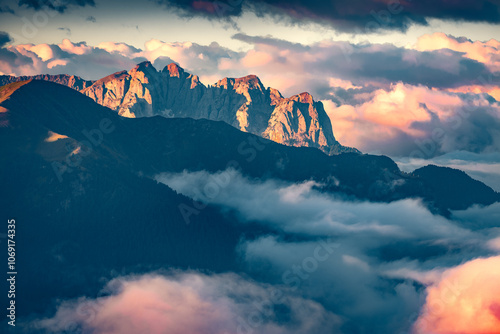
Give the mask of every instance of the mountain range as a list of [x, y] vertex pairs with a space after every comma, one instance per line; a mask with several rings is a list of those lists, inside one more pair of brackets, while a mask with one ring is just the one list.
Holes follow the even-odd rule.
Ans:
[[275, 142], [291, 146], [315, 147], [328, 154], [336, 154], [344, 152], [359, 152], [356, 149], [342, 146], [335, 138], [330, 120], [321, 102], [314, 101], [313, 96], [305, 92], [285, 99], [277, 89], [265, 87], [257, 76], [251, 75], [240, 78], [225, 78], [212, 85], [206, 86], [200, 82], [199, 77], [188, 73], [174, 62], [158, 72], [150, 62], [142, 62], [131, 70], [118, 72], [96, 81], [87, 81], [75, 76], [61, 75], [41, 75], [33, 77], [22, 77], [4, 76], [0, 77], [0, 84], [30, 79], [51, 81], [68, 86], [90, 97], [98, 103], [115, 111], [121, 116], [133, 118], [155, 116], [200, 118], [224, 122], [242, 131], [252, 133]]
[[[466, 209], [474, 204], [490, 204], [498, 200], [498, 193], [460, 171], [434, 166], [423, 167], [411, 173], [403, 173], [389, 157], [354, 153], [346, 153], [329, 156], [314, 148], [284, 146], [253, 134], [236, 129], [225, 122], [183, 117], [167, 117], [156, 116], [133, 119], [120, 116], [115, 112], [96, 103], [91, 99], [62, 85], [36, 80], [30, 80], [2, 86], [0, 104], [2, 110], [0, 123], [4, 133], [13, 131], [24, 137], [23, 142], [32, 137], [31, 130], [25, 130], [36, 123], [37, 137], [19, 151], [41, 157], [52, 164], [56, 162], [67, 168], [57, 167], [66, 175], [88, 161], [104, 162], [114, 168], [151, 178], [159, 172], [206, 171], [215, 172], [227, 169], [229, 162], [233, 162], [244, 175], [254, 178], [275, 178], [293, 182], [313, 180], [323, 185], [324, 190], [331, 193], [340, 193], [360, 199], [385, 202], [406, 198], [421, 198], [441, 211]], [[91, 154], [86, 154], [86, 148], [92, 140], [92, 129], [100, 129], [98, 120], [104, 117], [117, 129], [105, 136], [98, 148], [91, 147]], [[3, 142], [7, 148], [17, 147], [19, 143], [7, 136]], [[65, 150], [59, 152], [56, 148], [65, 142]], [[82, 162], [75, 167], [71, 167], [73, 159]], [[98, 157], [94, 157], [95, 152], [100, 152]]]

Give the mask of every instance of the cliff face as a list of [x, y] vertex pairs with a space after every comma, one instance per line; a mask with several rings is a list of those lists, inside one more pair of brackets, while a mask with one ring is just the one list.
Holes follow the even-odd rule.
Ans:
[[318, 147], [324, 149], [328, 147], [332, 147], [336, 142], [332, 130], [331, 124], [321, 102], [315, 102], [309, 93], [303, 93], [284, 99], [282, 99], [277, 102], [270, 118], [266, 129], [263, 133], [263, 137], [270, 139], [276, 142], [294, 146]]

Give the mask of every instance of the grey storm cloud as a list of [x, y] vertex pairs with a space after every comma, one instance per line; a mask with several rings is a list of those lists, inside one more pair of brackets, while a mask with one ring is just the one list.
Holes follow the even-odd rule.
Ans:
[[55, 10], [61, 13], [65, 12], [68, 8], [72, 6], [83, 7], [88, 5], [91, 6], [95, 6], [94, 0], [19, 0], [19, 6], [26, 6], [32, 8], [36, 10], [41, 10], [45, 8], [49, 8], [50, 9]]
[[66, 32], [66, 33], [69, 37], [71, 34], [71, 29], [67, 27], [58, 27], [60, 28], [56, 28], [61, 31]]
[[32, 65], [33, 61], [31, 58], [9, 50], [6, 48], [6, 44], [12, 41], [12, 40], [8, 33], [4, 32], [0, 32], [0, 69], [3, 61], [11, 66], [15, 66]]
[[9, 13], [15, 15], [15, 11], [11, 8], [8, 6], [0, 6], [0, 13]]
[[0, 31], [0, 49], [8, 43], [12, 41], [12, 40], [7, 32]]
[[404, 31], [414, 24], [427, 25], [429, 19], [437, 19], [472, 22], [500, 23], [500, 4], [493, 0], [467, 0], [459, 1], [435, 0], [403, 1], [395, 0], [385, 1], [363, 0], [348, 1], [298, 0], [285, 1], [255, 0], [222, 0], [218, 1], [206, 0], [156, 0], [156, 2], [180, 9], [190, 15], [202, 16], [217, 19], [229, 19], [241, 16], [244, 11], [252, 11], [259, 15], [268, 15], [284, 19], [291, 23], [299, 23], [320, 22], [331, 25], [339, 30], [355, 32], [370, 32], [376, 30], [397, 30]]
[[[474, 153], [480, 153], [497, 152], [500, 148], [500, 115], [498, 115], [498, 103], [494, 103], [490, 106], [476, 107], [465, 102], [463, 107], [456, 110], [453, 118], [447, 121], [444, 121], [430, 111], [431, 117], [430, 122], [414, 121], [411, 127], [426, 133], [426, 139], [422, 141], [421, 148], [423, 152], [427, 157], [431, 157], [455, 151], [466, 151]], [[441, 135], [435, 135], [438, 130]]]
[[[420, 52], [413, 50], [408, 50], [384, 44], [381, 48], [355, 46], [356, 50], [348, 51], [347, 61], [336, 59], [329, 59], [322, 63], [317, 63], [316, 66], [320, 67], [333, 66], [343, 77], [357, 79], [373, 80], [391, 82], [396, 82], [400, 81], [412, 84], [420, 84], [432, 87], [444, 88], [461, 86], [465, 84], [480, 84], [480, 77], [488, 76], [490, 72], [485, 65], [474, 60], [463, 58], [461, 53], [435, 51], [431, 52]], [[447, 70], [447, 61], [456, 64], [453, 70]], [[340, 64], [345, 64], [348, 66], [335, 66], [335, 60]]]
[[328, 311], [341, 317], [342, 323], [339, 333], [369, 332], [374, 333], [399, 333], [408, 332], [419, 315], [426, 296], [425, 285], [444, 270], [475, 258], [495, 254], [490, 246], [500, 235], [498, 219], [498, 205], [483, 208], [477, 207], [453, 213], [453, 219], [432, 215], [418, 200], [406, 200], [389, 203], [375, 203], [356, 201], [321, 193], [321, 185], [310, 182], [295, 184], [270, 179], [265, 181], [248, 179], [232, 169], [211, 174], [204, 171], [157, 175], [156, 180], [197, 201], [217, 206], [224, 212], [231, 212], [242, 224], [257, 223], [273, 228], [275, 234], [242, 240], [238, 249], [243, 267], [250, 276], [276, 286], [286, 286], [305, 298], [317, 301]]
[[247, 35], [243, 33], [238, 33], [232, 36], [233, 39], [237, 40], [251, 44], [258, 44], [274, 46], [279, 48], [296, 51], [304, 51], [311, 50], [309, 46], [280, 39], [277, 39], [270, 36], [255, 36]]

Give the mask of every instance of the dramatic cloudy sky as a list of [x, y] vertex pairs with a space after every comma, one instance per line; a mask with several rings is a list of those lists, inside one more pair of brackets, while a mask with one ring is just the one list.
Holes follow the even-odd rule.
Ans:
[[[344, 145], [353, 146], [365, 152], [390, 155], [406, 172], [430, 163], [462, 169], [500, 192], [500, 0], [373, 0], [329, 1], [317, 0], [140, 0], [0, 0], [0, 75], [74, 74], [93, 81], [116, 71], [131, 69], [137, 63], [149, 59], [157, 69], [175, 61], [208, 85], [226, 76], [258, 75], [266, 86], [277, 88], [286, 96], [308, 91], [323, 104], [331, 120], [335, 137]], [[387, 204], [353, 203], [320, 194], [315, 183], [295, 185], [246, 179], [234, 171], [227, 171], [232, 183], [214, 198], [199, 198], [200, 189], [215, 176], [201, 172], [158, 176], [159, 181], [192, 198], [235, 213], [239, 223], [257, 222], [276, 229], [277, 235], [241, 241], [239, 251], [245, 273], [212, 275], [195, 272], [157, 272], [142, 276], [121, 277], [105, 285], [108, 293], [104, 298], [63, 301], [54, 315], [29, 325], [60, 333], [77, 326], [89, 332], [108, 333], [166, 332], [171, 333], [283, 333], [356, 332], [360, 327], [371, 333], [500, 333], [500, 271], [500, 206], [474, 207], [446, 218], [434, 216], [416, 199]], [[154, 310], [138, 314], [137, 308]]]

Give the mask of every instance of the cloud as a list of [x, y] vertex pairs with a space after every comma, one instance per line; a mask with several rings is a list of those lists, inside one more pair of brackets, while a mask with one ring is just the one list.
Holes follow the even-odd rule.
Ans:
[[61, 1], [47, 0], [19, 0], [19, 6], [26, 6], [34, 9], [35, 10], [43, 10], [44, 8], [48, 8], [63, 13], [69, 8], [67, 7], [76, 6], [83, 7], [88, 5], [91, 6], [95, 6], [94, 0], [65, 0]]
[[139, 56], [140, 56], [141, 50], [129, 45], [125, 43], [106, 42], [102, 42], [96, 46], [98, 47], [96, 48], [102, 49], [106, 51], [111, 54], [115, 53], [121, 55], [125, 57], [132, 58]]
[[7, 46], [0, 49], [0, 70], [3, 74], [14, 75], [58, 74], [63, 73], [73, 74], [88, 79], [99, 79], [108, 74], [127, 69], [131, 69], [138, 63], [146, 60], [144, 57], [132, 55], [123, 56], [122, 54], [115, 52], [109, 52], [98, 47], [89, 46], [84, 42], [73, 43], [69, 39], [65, 39], [59, 44], [23, 44]]
[[[260, 180], [244, 177], [232, 169], [212, 174], [203, 171], [161, 175], [156, 178], [177, 191], [218, 209], [234, 222], [236, 230], [244, 232], [235, 251], [239, 262], [233, 270], [241, 273], [207, 274], [168, 271], [118, 278], [109, 283], [98, 297], [69, 300], [59, 304], [56, 313], [32, 323], [35, 328], [54, 333], [64, 332], [105, 333], [281, 333], [368, 333], [379, 334], [408, 332], [417, 318], [424, 313], [427, 287], [437, 285], [449, 269], [474, 258], [497, 256], [500, 231], [498, 227], [498, 207], [479, 208], [453, 213], [452, 220], [433, 215], [416, 200], [399, 201], [392, 203], [371, 203], [323, 193], [320, 184], [311, 181], [295, 184], [272, 179]], [[471, 220], [482, 223], [474, 227], [460, 222]], [[483, 221], [491, 221], [491, 225], [483, 226]], [[203, 205], [199, 202], [196, 207], [202, 211]]]
[[484, 228], [488, 228], [492, 230], [489, 233], [489, 237], [494, 238], [496, 234], [500, 234], [499, 232], [495, 232], [495, 228], [499, 227], [500, 217], [500, 203], [495, 203], [485, 208], [477, 206], [474, 206], [463, 211], [457, 211], [453, 212], [453, 219], [458, 223], [465, 226], [466, 225], [470, 226]]
[[157, 175], [157, 180], [198, 202], [218, 206], [222, 212], [249, 226], [256, 223], [273, 231], [259, 236], [242, 239], [239, 250], [243, 268], [247, 273], [273, 285], [285, 285], [303, 296], [318, 301], [329, 311], [342, 317], [343, 323], [340, 332], [345, 333], [369, 331], [373, 333], [391, 333], [408, 332], [419, 315], [425, 302], [425, 287], [439, 281], [449, 268], [481, 256], [491, 256], [498, 253], [498, 239], [500, 235], [498, 205], [453, 212], [452, 220], [433, 215], [416, 200], [407, 200], [390, 203], [375, 203], [355, 201], [322, 193], [321, 185], [310, 181], [298, 184], [292, 184], [272, 179], [263, 181], [245, 178], [235, 171], [230, 169], [222, 172], [212, 174], [202, 171]]
[[351, 105], [347, 103], [340, 105], [332, 101], [324, 103], [325, 109], [331, 118], [333, 130], [337, 139], [344, 145], [353, 146], [365, 152], [377, 152], [393, 156], [403, 156], [428, 159], [442, 154], [460, 150], [476, 153], [498, 152], [500, 145], [500, 104], [485, 94], [470, 94], [454, 93], [401, 83], [397, 83], [389, 89], [379, 89], [367, 94], [361, 93], [364, 97], [359, 104]]
[[[352, 44], [347, 42], [331, 41], [327, 40], [309, 45], [303, 45], [263, 36], [249, 36], [239, 33], [232, 38], [252, 44], [253, 48], [252, 52], [258, 52], [261, 56], [265, 54], [270, 59], [259, 66], [255, 66], [251, 69], [264, 74], [262, 78], [266, 81], [272, 81], [281, 77], [283, 81], [288, 81], [293, 85], [297, 86], [302, 82], [302, 89], [310, 90], [316, 97], [321, 99], [326, 98], [331, 91], [330, 78], [352, 81], [355, 86], [383, 86], [387, 88], [391, 83], [401, 82], [417, 85], [421, 84], [429, 87], [444, 88], [453, 88], [468, 85], [482, 85], [480, 77], [488, 78], [491, 72], [485, 65], [475, 60], [467, 58], [458, 52], [438, 50], [421, 52], [416, 50], [397, 47], [389, 44]], [[226, 64], [225, 69], [231, 69], [241, 68], [240, 58], [236, 58]]]
[[58, 59], [57, 59], [48, 63], [47, 66], [50, 70], [51, 69], [58, 66], [66, 66], [69, 62], [68, 60]]
[[467, 231], [459, 228], [442, 217], [432, 215], [417, 199], [405, 200], [389, 203], [379, 203], [348, 201], [341, 197], [321, 193], [321, 185], [311, 181], [298, 184], [291, 184], [275, 180], [269, 180], [262, 182], [249, 180], [233, 169], [214, 174], [210, 174], [204, 171], [173, 174], [165, 173], [157, 175], [156, 180], [165, 184], [180, 193], [203, 203], [215, 205], [234, 211], [242, 222], [265, 222], [281, 229], [286, 232], [312, 236], [321, 235], [356, 236], [376, 235], [379, 240], [412, 240], [424, 238], [442, 238], [452, 240], [470, 239], [474, 237]]
[[[423, 302], [418, 284], [402, 280], [389, 280], [379, 273], [379, 262], [359, 250], [351, 239], [336, 239], [337, 248], [323, 248], [325, 241], [303, 241], [283, 240], [273, 237], [263, 237], [256, 240], [249, 241], [242, 245], [241, 251], [249, 272], [277, 284], [284, 283], [321, 302], [326, 309], [341, 316], [344, 321], [339, 333], [369, 332], [374, 333], [399, 333], [409, 329], [414, 319], [412, 314], [417, 314]], [[357, 244], [370, 241], [361, 236]]]
[[188, 70], [204, 79], [214, 81], [207, 81], [210, 83], [217, 81], [223, 76], [228, 73], [220, 70], [220, 64], [225, 60], [241, 58], [240, 54], [227, 48], [221, 46], [215, 42], [208, 45], [201, 45], [196, 43], [186, 42], [165, 42], [155, 39], [145, 42], [145, 47], [142, 55], [149, 60], [163, 66], [168, 64], [161, 59], [173, 60], [178, 63], [182, 67]]
[[170, 8], [178, 8], [188, 15], [206, 17], [214, 19], [226, 20], [239, 17], [246, 12], [251, 11], [259, 15], [264, 15], [285, 20], [291, 24], [317, 22], [332, 26], [338, 31], [367, 32], [389, 30], [395, 30], [406, 31], [412, 24], [427, 25], [430, 18], [448, 20], [477, 22], [500, 23], [500, 8], [497, 2], [489, 0], [482, 0], [478, 1], [468, 0], [457, 3], [444, 0], [434, 1], [430, 0], [418, 1], [381, 1], [361, 0], [350, 2], [327, 2], [319, 0], [313, 1], [298, 0], [290, 1], [280, 1], [259, 0], [250, 2], [239, 0], [235, 1], [225, 0], [220, 1], [200, 0], [157, 0], [158, 3], [166, 4]]
[[93, 299], [82, 298], [60, 304], [55, 315], [51, 318], [36, 321], [33, 325], [56, 334], [70, 330], [103, 334], [108, 333], [162, 333], [167, 334], [250, 333], [254, 332], [274, 334], [315, 333], [322, 331], [334, 331], [340, 322], [338, 317], [327, 311], [317, 303], [291, 294], [285, 289], [277, 289], [270, 286], [246, 280], [234, 274], [208, 275], [193, 273], [179, 273], [169, 276], [151, 274], [134, 277], [116, 278], [105, 287], [109, 296]]
[[500, 333], [500, 287], [498, 283], [500, 279], [500, 256], [473, 260], [446, 271], [440, 280], [427, 288], [427, 299], [423, 310], [414, 327], [416, 333], [428, 334], [455, 333], [469, 334], [488, 333]]
[[500, 251], [500, 237], [493, 239], [488, 242], [488, 246], [493, 250], [498, 251]]
[[164, 5], [170, 10], [178, 10], [179, 14], [190, 17], [195, 16], [200, 16], [211, 19], [218, 19], [228, 21], [233, 17], [236, 17], [242, 15], [242, 8], [243, 0], [228, 1], [226, 0], [221, 1], [199, 0], [190, 0], [186, 1], [180, 0], [154, 0], [156, 3]]
[[8, 43], [12, 41], [12, 40], [7, 32], [0, 31], [0, 48], [2, 48]]
[[419, 37], [415, 48], [419, 51], [431, 51], [447, 49], [463, 53], [467, 58], [475, 60], [488, 66], [492, 71], [500, 71], [500, 42], [493, 39], [486, 42], [478, 41], [473, 41], [463, 37], [458, 38], [453, 36], [442, 33], [434, 33], [432, 34], [427, 34]]
[[[329, 261], [338, 261], [323, 264], [329, 268], [335, 268], [335, 272], [320, 270], [319, 276], [328, 278], [328, 282], [316, 283], [318, 297], [325, 293], [326, 286], [334, 285], [343, 298], [355, 303], [354, 294], [360, 291], [359, 285], [352, 286], [352, 292], [343, 284], [353, 278], [345, 277], [335, 284], [338, 274], [345, 272], [345, 265], [351, 270], [362, 270], [366, 280], [380, 283], [388, 289], [394, 288], [391, 282], [386, 282], [387, 271], [404, 270], [425, 271], [442, 266], [453, 265], [475, 255], [489, 254], [492, 248], [486, 244], [494, 238], [495, 233], [481, 231], [498, 226], [498, 214], [494, 206], [462, 212], [454, 212], [454, 220], [450, 221], [442, 217], [433, 215], [416, 200], [407, 200], [390, 203], [375, 203], [354, 201], [320, 193], [319, 185], [310, 182], [291, 184], [270, 180], [264, 182], [247, 179], [231, 170], [214, 174], [199, 172], [159, 175], [155, 178], [180, 193], [203, 203], [214, 205], [246, 224], [258, 223], [285, 234], [288, 238], [264, 237], [243, 243], [242, 253], [250, 269], [257, 268], [255, 274], [262, 275], [262, 267], [267, 272], [274, 272], [273, 282], [281, 281], [281, 275], [287, 268], [313, 254], [317, 238], [331, 238], [341, 244], [338, 255], [333, 255]], [[386, 294], [384, 289], [380, 294], [371, 292], [374, 301], [379, 300], [377, 308], [381, 308]], [[334, 313], [344, 315], [347, 311], [331, 300]], [[361, 293], [356, 298], [359, 307], [366, 303], [366, 293]], [[414, 276], [400, 275], [392, 278], [416, 280]], [[357, 317], [375, 316], [371, 311]], [[353, 312], [352, 317], [358, 320]]]
[[13, 15], [15, 15], [15, 11], [11, 8], [8, 6], [0, 6], [0, 13], [9, 13]]
[[66, 32], [66, 35], [70, 36], [71, 34], [71, 29], [67, 27], [60, 27], [56, 29], [58, 29], [58, 30]]
[[[206, 46], [188, 42], [182, 43], [168, 43], [153, 39], [145, 43], [144, 49], [139, 49], [125, 43], [109, 42], [103, 42], [95, 46], [91, 46], [84, 42], [72, 42], [68, 39], [64, 39], [60, 44], [22, 44], [0, 48], [0, 71], [5, 74], [18, 75], [34, 75], [43, 73], [52, 74], [58, 74], [62, 71], [80, 76], [86, 79], [96, 80], [115, 72], [132, 69], [137, 63], [149, 60], [160, 69], [174, 61], [196, 74], [214, 81], [221, 79], [218, 67], [219, 62], [224, 59], [240, 57], [238, 53], [222, 47], [216, 42]], [[60, 65], [56, 72], [49, 64], [54, 62], [60, 64], [65, 63], [64, 71]], [[244, 70], [240, 70], [242, 76], [247, 74]]]
[[[204, 45], [188, 42], [165, 42], [155, 39], [146, 42], [144, 48], [140, 50], [124, 43], [104, 42], [96, 46], [87, 46], [94, 53], [105, 50], [109, 53], [108, 57], [116, 56], [118, 62], [140, 58], [149, 60], [159, 68], [174, 60], [188, 71], [199, 76], [206, 83], [210, 84], [224, 77], [238, 77], [254, 74], [258, 75], [265, 84], [278, 89], [288, 96], [305, 91], [311, 92], [317, 100], [332, 99], [350, 104], [349, 96], [366, 90], [371, 91], [377, 88], [390, 88], [391, 84], [398, 82], [444, 89], [456, 89], [483, 85], [481, 78], [489, 78], [493, 75], [484, 64], [466, 57], [461, 53], [449, 50], [445, 51], [441, 50], [420, 52], [412, 49], [399, 48], [388, 44], [358, 45], [330, 40], [304, 45], [268, 37], [237, 34], [232, 37], [251, 44], [248, 51], [234, 51], [214, 43]], [[78, 59], [82, 66], [101, 65], [108, 60], [102, 60], [100, 56], [96, 55], [87, 59]], [[9, 63], [10, 73], [18, 74], [21, 72], [16, 62]], [[101, 72], [99, 77], [83, 75], [86, 79], [97, 79], [110, 74], [111, 70]], [[34, 67], [31, 72], [38, 74], [45, 69]], [[124, 66], [118, 70], [128, 69], [134, 66]], [[88, 64], [89, 60], [98, 64]]]
[[469, 93], [487, 93], [494, 97], [497, 101], [500, 100], [500, 89], [498, 86], [500, 82], [498, 71], [500, 71], [500, 42], [494, 39], [485, 42], [481, 41], [473, 41], [463, 37], [456, 37], [442, 33], [436, 33], [420, 36], [415, 46], [415, 50], [422, 51], [451, 50], [462, 53], [465, 57], [479, 62], [485, 65], [489, 70], [496, 74], [484, 75], [480, 75], [481, 84], [471, 85], [466, 85], [449, 90], [456, 92]]

